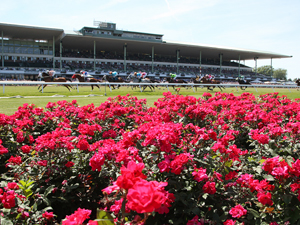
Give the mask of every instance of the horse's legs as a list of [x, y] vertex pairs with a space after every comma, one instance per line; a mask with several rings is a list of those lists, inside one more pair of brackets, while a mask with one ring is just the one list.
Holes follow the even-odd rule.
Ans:
[[[43, 86], [44, 87], [39, 90], [41, 93], [43, 89], [44, 90], [47, 85], [48, 84], [44, 85]], [[39, 86], [41, 87], [42, 85]]]
[[71, 91], [69, 87], [69, 85], [62, 85], [64, 86], [70, 91]]

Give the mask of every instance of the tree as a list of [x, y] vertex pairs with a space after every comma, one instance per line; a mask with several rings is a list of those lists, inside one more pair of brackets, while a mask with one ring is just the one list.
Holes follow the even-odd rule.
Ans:
[[[269, 65], [265, 65], [257, 68], [257, 73], [259, 74], [268, 75], [266, 76], [271, 76], [272, 74], [272, 69], [273, 71], [273, 75], [274, 73], [274, 68]], [[255, 72], [255, 68], [253, 68], [253, 72]]]
[[275, 70], [273, 74], [273, 77], [280, 80], [287, 80], [287, 70], [285, 69], [279, 68]]

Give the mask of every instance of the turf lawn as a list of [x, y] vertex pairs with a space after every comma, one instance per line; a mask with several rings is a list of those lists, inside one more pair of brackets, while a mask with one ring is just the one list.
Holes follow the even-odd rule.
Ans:
[[[72, 91], [68, 91], [65, 87], [53, 85], [54, 86], [47, 86], [42, 93], [38, 91], [37, 86], [7, 86], [0, 92], [0, 113], [11, 115], [21, 106], [25, 103], [34, 104], [39, 107], [44, 107], [49, 102], [55, 102], [63, 100], [71, 101], [76, 99], [79, 105], [82, 106], [92, 103], [96, 106], [107, 100], [108, 97], [113, 97], [113, 96], [130, 94], [136, 96], [140, 99], [146, 98], [149, 106], [153, 106], [153, 103], [159, 98], [163, 97], [163, 93], [168, 91], [167, 87], [157, 87], [153, 92], [146, 88], [142, 93], [139, 88], [132, 89], [131, 87], [123, 87], [110, 91], [109, 87], [102, 87], [100, 90], [96, 87], [92, 92], [90, 86], [80, 86], [77, 91], [76, 87]], [[279, 96], [285, 95], [291, 99], [300, 98], [300, 91], [293, 89], [275, 88], [274, 90], [271, 88], [248, 88], [245, 90], [237, 89], [234, 87], [227, 88], [222, 92], [230, 93], [234, 93], [235, 95], [239, 95], [244, 92], [250, 92], [257, 96], [263, 94], [274, 92], [279, 92]], [[179, 94], [195, 96], [197, 98], [201, 97], [204, 92], [210, 92], [213, 96], [215, 92], [219, 92], [221, 90], [216, 88], [212, 91], [208, 91], [207, 88], [199, 88], [196, 90], [189, 88], [180, 87]], [[171, 93], [176, 94], [176, 91], [171, 87], [168, 88]]]

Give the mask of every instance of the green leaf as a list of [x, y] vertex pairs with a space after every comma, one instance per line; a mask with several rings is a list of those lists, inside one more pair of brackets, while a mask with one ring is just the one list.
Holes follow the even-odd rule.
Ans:
[[97, 218], [98, 219], [94, 220], [98, 222], [98, 225], [114, 225], [114, 220], [112, 216], [107, 212], [102, 210], [97, 209]]
[[207, 198], [209, 194], [207, 193], [205, 193], [205, 195], [204, 193], [202, 197], [205, 199]]
[[45, 190], [44, 195], [45, 197], [49, 195], [52, 191], [55, 186], [56, 185], [52, 185], [50, 186]]
[[48, 206], [52, 205], [51, 204], [50, 200], [47, 198], [43, 198], [44, 203]]
[[254, 172], [255, 171], [260, 175], [262, 171], [262, 167], [260, 166], [256, 166], [258, 167], [253, 167]]
[[200, 210], [198, 207], [194, 207], [192, 210], [192, 212], [196, 215], [200, 214], [201, 211]]
[[266, 180], [270, 181], [274, 181], [275, 180], [273, 176], [271, 175], [265, 175], [263, 176]]
[[26, 197], [26, 198], [30, 197], [33, 193], [31, 189], [25, 189], [27, 190], [23, 190], [24, 194]]
[[13, 223], [11, 221], [6, 219], [2, 217], [0, 217], [1, 225], [13, 225]]
[[226, 161], [225, 164], [226, 167], [231, 167], [232, 165], [232, 160], [228, 161]]
[[49, 206], [49, 207], [44, 208], [43, 211], [44, 212], [48, 211], [49, 210], [53, 210], [53, 208]]
[[23, 186], [21, 187], [25, 187], [26, 186], [26, 182], [22, 180], [19, 181], [19, 183]]
[[292, 156], [287, 156], [285, 159], [285, 160], [288, 164], [291, 168], [292, 167], [292, 163], [294, 163], [294, 160]]
[[251, 208], [248, 208], [247, 211], [252, 214], [255, 218], [259, 218], [260, 216], [260, 214], [255, 210]]
[[289, 195], [285, 194], [284, 196], [283, 194], [283, 199], [286, 204], [290, 204], [292, 197], [293, 196]]

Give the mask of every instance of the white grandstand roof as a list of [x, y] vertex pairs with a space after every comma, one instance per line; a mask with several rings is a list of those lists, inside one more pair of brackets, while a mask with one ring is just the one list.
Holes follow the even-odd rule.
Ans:
[[[186, 46], [193, 46], [197, 47], [202, 46], [202, 47], [218, 49], [225, 50], [230, 50], [244, 52], [253, 52], [251, 53], [257, 52], [259, 54], [263, 53], [266, 54], [273, 54], [278, 55], [277, 53], [264, 51], [250, 49], [238, 48], [231, 47], [225, 46], [214, 45], [210, 45], [198, 43], [185, 42], [181, 42], [170, 40], [165, 40], [166, 43], [171, 44], [176, 44]], [[288, 57], [293, 57], [291, 56], [283, 55], [281, 56]]]
[[30, 25], [15, 24], [5, 23], [0, 23], [0, 31], [4, 31], [3, 32], [4, 37], [9, 38], [31, 39], [35, 39], [52, 40], [53, 36], [56, 37], [62, 34], [64, 30], [59, 28], [42, 27]]
[[260, 59], [281, 58], [288, 58], [293, 56], [263, 51], [212, 45], [201, 44], [173, 41], [151, 41], [109, 36], [105, 37], [89, 36], [84, 36], [75, 31], [65, 31], [59, 28], [40, 27], [36, 26], [16, 24], [0, 23], [0, 32], [3, 31], [4, 37], [19, 39], [29, 39], [52, 40], [55, 36], [57, 48], [59, 45], [60, 40], [62, 37], [62, 43], [64, 47], [69, 49], [94, 50], [94, 41], [95, 41], [97, 51], [111, 51], [122, 52], [125, 44], [127, 47], [127, 52], [136, 53], [143, 53], [151, 55], [152, 53], [152, 47], [154, 47], [155, 54], [168, 55], [172, 56], [176, 55], [176, 50], [180, 50], [180, 56], [193, 57], [199, 58], [200, 52], [201, 50], [201, 57], [209, 59], [218, 59], [221, 53], [223, 56], [223, 60], [239, 60], [250, 60], [256, 58]]

